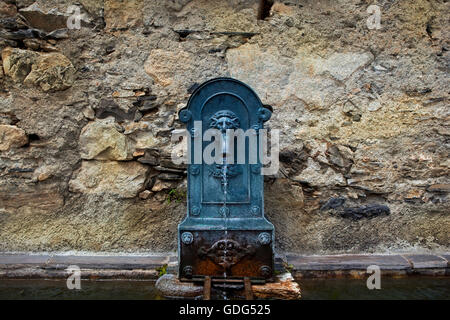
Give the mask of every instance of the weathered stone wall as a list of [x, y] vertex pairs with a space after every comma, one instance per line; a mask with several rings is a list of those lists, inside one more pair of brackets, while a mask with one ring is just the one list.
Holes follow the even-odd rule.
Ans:
[[[449, 188], [449, 45], [448, 2], [441, 0], [380, 0], [382, 30], [369, 30], [366, 24], [369, 13], [365, 10], [374, 2], [362, 0], [288, 1], [273, 5], [270, 17], [257, 21], [258, 1], [231, 0], [227, 1], [185, 0], [163, 1], [80, 0], [76, 3], [60, 0], [9, 0], [0, 2], [2, 66], [0, 76], [0, 251], [163, 251], [176, 249], [176, 226], [185, 214], [185, 170], [170, 163], [170, 153], [175, 146], [170, 142], [171, 130], [182, 127], [176, 112], [184, 106], [195, 85], [213, 77], [230, 76], [248, 83], [275, 110], [269, 126], [281, 129], [281, 168], [278, 176], [266, 178], [266, 213], [276, 227], [278, 251], [321, 254], [322, 253], [448, 250], [450, 243]], [[66, 29], [68, 6], [78, 4], [85, 15], [79, 29]]]

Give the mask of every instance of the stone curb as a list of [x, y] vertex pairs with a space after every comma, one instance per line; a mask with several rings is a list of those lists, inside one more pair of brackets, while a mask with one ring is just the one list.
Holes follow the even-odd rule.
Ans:
[[[157, 279], [159, 273], [157, 269], [166, 265], [168, 273], [176, 273], [177, 269], [176, 257], [171, 254], [165, 254], [142, 256], [75, 256], [53, 255], [0, 254], [0, 279], [29, 278], [66, 278], [68, 273], [64, 270], [71, 265], [78, 265], [82, 270], [82, 277], [95, 279], [100, 278], [105, 279]], [[450, 254], [446, 253], [438, 255], [410, 254], [400, 255], [343, 255], [307, 256], [287, 254], [286, 259], [288, 267], [292, 272], [295, 278], [324, 277], [346, 276], [357, 277], [365, 276], [367, 267], [371, 265], [378, 265], [384, 274], [394, 276], [415, 274], [438, 275], [450, 275]]]
[[405, 255], [340, 255], [318, 256], [309, 256], [287, 255], [287, 263], [292, 270], [295, 278], [328, 277], [360, 277], [367, 276], [367, 267], [371, 265], [379, 266], [384, 275], [391, 276], [405, 276], [413, 274], [432, 275], [437, 275], [441, 276], [450, 274], [450, 255], [446, 254], [438, 255], [411, 254]]
[[150, 279], [154, 280], [158, 278], [159, 272], [157, 269], [169, 263], [170, 255], [165, 254], [146, 256], [75, 256], [53, 255], [36, 255], [14, 254], [0, 255], [0, 279], [17, 279], [46, 278], [50, 279], [67, 278], [68, 274], [65, 269], [73, 264], [81, 268], [82, 279]]
[[22, 267], [27, 266], [34, 267], [38, 266], [44, 269], [64, 269], [71, 265], [76, 265], [81, 268], [100, 269], [117, 269], [121, 270], [138, 269], [153, 269], [160, 267], [169, 263], [169, 255], [135, 256], [67, 256], [57, 255], [53, 256], [45, 255], [0, 255], [0, 269], [5, 268], [11, 269], [15, 267]]
[[[91, 269], [81, 268], [81, 279], [86, 280], [126, 279], [129, 280], [154, 280], [158, 279], [159, 273], [156, 269], [135, 269], [129, 270], [107, 269]], [[25, 268], [11, 269], [0, 269], [0, 280], [3, 279], [64, 279], [68, 278], [69, 274], [65, 269], [42, 269], [38, 267], [23, 267]]]

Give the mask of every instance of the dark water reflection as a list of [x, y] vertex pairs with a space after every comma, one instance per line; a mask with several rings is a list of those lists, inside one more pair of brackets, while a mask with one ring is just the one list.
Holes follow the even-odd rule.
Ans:
[[21, 299], [32, 300], [36, 299], [55, 300], [65, 299], [70, 300], [86, 299], [93, 300], [126, 300], [130, 299], [137, 300], [158, 300], [162, 299], [154, 286], [155, 282], [151, 281], [110, 280], [101, 281], [81, 280], [81, 290], [69, 290], [66, 285], [66, 281], [60, 280], [0, 280], [0, 299]]
[[[307, 300], [320, 299], [446, 299], [450, 299], [450, 277], [410, 277], [401, 279], [381, 278], [381, 290], [367, 290], [365, 279], [306, 279], [300, 281], [303, 299]], [[81, 280], [81, 290], [68, 290], [65, 281], [59, 280], [0, 280], [0, 299], [48, 299], [53, 300], [58, 299], [119, 299], [160, 300], [165, 298], [159, 296], [153, 281], [133, 281], [125, 280], [97, 281]]]
[[408, 277], [406, 278], [381, 278], [381, 290], [368, 290], [366, 284], [366, 279], [307, 279], [299, 281], [302, 292], [302, 298], [306, 300], [319, 300], [323, 299], [336, 300], [354, 299], [361, 300], [371, 299], [382, 300], [391, 300], [438, 299], [450, 300], [450, 277]]

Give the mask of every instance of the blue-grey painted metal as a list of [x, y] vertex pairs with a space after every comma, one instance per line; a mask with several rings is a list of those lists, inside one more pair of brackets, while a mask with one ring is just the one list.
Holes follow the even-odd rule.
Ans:
[[[188, 180], [187, 217], [179, 224], [179, 275], [181, 279], [190, 279], [207, 275], [215, 277], [232, 277], [272, 278], [273, 268], [274, 226], [264, 217], [264, 204], [263, 177], [261, 173], [261, 161], [258, 154], [257, 163], [249, 163], [249, 140], [246, 140], [245, 163], [225, 165], [217, 164], [194, 164], [195, 148], [190, 149], [191, 162], [188, 166]], [[264, 106], [254, 91], [247, 85], [237, 80], [229, 78], [216, 78], [203, 83], [193, 92], [186, 107], [179, 112], [179, 119], [186, 124], [191, 136], [191, 144], [194, 145], [194, 135], [204, 134], [208, 128], [216, 128], [224, 133], [226, 129], [254, 129], [258, 139], [259, 131], [270, 118], [272, 109]], [[194, 125], [195, 121], [202, 121], [202, 132], [196, 132]], [[207, 145], [211, 142], [202, 142], [202, 152]]]

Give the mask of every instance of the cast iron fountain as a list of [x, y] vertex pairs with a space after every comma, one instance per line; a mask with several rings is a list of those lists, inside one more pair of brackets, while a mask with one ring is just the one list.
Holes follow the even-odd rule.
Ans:
[[[245, 133], [249, 128], [257, 137], [264, 124], [271, 116], [271, 110], [262, 104], [255, 92], [245, 84], [232, 78], [216, 78], [202, 84], [192, 94], [186, 107], [179, 112], [179, 119], [185, 123], [190, 134], [191, 146], [189, 154], [187, 216], [178, 226], [179, 277], [181, 281], [231, 282], [246, 282], [259, 283], [272, 280], [274, 268], [274, 226], [264, 217], [264, 204], [262, 164], [259, 154], [256, 161], [250, 161], [249, 151], [256, 151], [248, 146], [250, 139], [245, 140], [245, 161], [241, 164], [236, 158], [237, 151], [230, 154], [227, 130], [232, 129], [242, 129]], [[217, 129], [223, 134], [222, 145], [223, 164], [196, 162], [196, 153], [202, 152], [209, 143], [202, 141], [201, 148], [194, 148], [194, 138], [200, 136], [209, 128]], [[198, 121], [202, 122], [200, 130], [194, 123]], [[255, 150], [262, 147], [259, 142]], [[228, 161], [231, 154], [234, 161]]]

